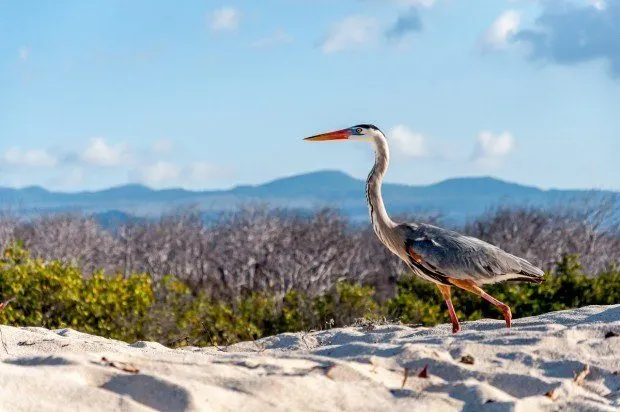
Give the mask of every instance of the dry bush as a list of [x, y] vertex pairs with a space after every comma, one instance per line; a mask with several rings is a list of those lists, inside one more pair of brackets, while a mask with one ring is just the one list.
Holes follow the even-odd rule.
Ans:
[[[380, 300], [393, 296], [397, 276], [405, 271], [403, 264], [380, 243], [368, 225], [354, 225], [336, 211], [325, 209], [306, 214], [264, 207], [244, 208], [207, 222], [197, 209], [184, 209], [155, 220], [130, 221], [110, 230], [104, 229], [95, 219], [67, 214], [42, 217], [27, 221], [8, 214], [0, 217], [0, 246], [19, 240], [34, 256], [77, 264], [87, 276], [100, 268], [110, 274], [150, 273], [156, 281], [169, 273], [189, 284], [194, 294], [205, 293], [211, 297], [225, 299], [263, 290], [280, 297], [293, 289], [313, 297], [319, 295], [342, 280], [363, 283], [374, 287]], [[499, 208], [467, 224], [463, 229], [467, 233], [486, 240], [550, 270], [567, 253], [579, 253], [586, 273], [596, 274], [606, 269], [620, 257], [620, 230], [612, 217], [617, 215], [617, 202], [592, 202], [586, 207], [551, 210]], [[400, 217], [398, 221], [420, 220], [440, 224], [441, 215]]]
[[597, 274], [620, 262], [620, 200], [616, 195], [600, 199], [590, 199], [578, 204], [570, 204], [547, 210], [536, 208], [514, 208], [502, 207], [492, 210], [464, 226], [464, 232], [494, 244], [512, 253], [523, 257], [539, 265], [548, 271], [554, 271], [556, 263], [568, 254], [576, 254], [580, 256], [580, 260], [585, 273]]
[[7, 244], [19, 239], [34, 256], [76, 264], [88, 275], [101, 268], [108, 273], [150, 273], [157, 279], [172, 273], [189, 284], [195, 292], [201, 291], [217, 298], [236, 296], [253, 291], [266, 291], [280, 295], [294, 289], [315, 296], [332, 287], [337, 281], [346, 279], [375, 285], [377, 280], [385, 279], [402, 269], [399, 262], [379, 243], [370, 231], [351, 227], [346, 218], [332, 210], [326, 209], [307, 215], [258, 207], [223, 215], [214, 222], [205, 223], [197, 210], [185, 209], [156, 220], [122, 224], [111, 232], [103, 228], [92, 218], [66, 214], [41, 217], [30, 221], [24, 221], [6, 216], [0, 220], [0, 243]]
[[16, 239], [15, 234], [15, 226], [19, 224], [19, 219], [15, 216], [9, 212], [0, 214], [0, 250], [4, 250]]
[[91, 273], [99, 269], [103, 269], [107, 272], [117, 272], [121, 259], [117, 246], [118, 241], [93, 218], [82, 217], [71, 214], [59, 214], [55, 215], [45, 216], [28, 221], [20, 221], [12, 225], [12, 237], [24, 243], [24, 247], [30, 251], [35, 256], [50, 259], [56, 259], [79, 266], [84, 272]]

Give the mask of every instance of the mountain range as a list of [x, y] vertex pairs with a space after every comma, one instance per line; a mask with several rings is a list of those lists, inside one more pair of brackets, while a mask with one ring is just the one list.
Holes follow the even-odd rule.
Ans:
[[[49, 191], [37, 186], [21, 188], [0, 188], [0, 208], [26, 216], [63, 212], [77, 212], [97, 215], [103, 218], [132, 215], [146, 217], [155, 217], [179, 207], [194, 206], [207, 213], [231, 210], [244, 204], [266, 204], [276, 207], [305, 210], [328, 206], [340, 209], [354, 220], [367, 218], [364, 189], [364, 182], [339, 171], [321, 171], [278, 179], [264, 184], [252, 186], [238, 186], [228, 190], [194, 191], [179, 189], [168, 189], [156, 190], [142, 185], [130, 184], [103, 190], [69, 193]], [[493, 207], [501, 205], [506, 206], [527, 205], [541, 207], [547, 207], [599, 196], [620, 196], [620, 193], [600, 190], [547, 190], [508, 182], [489, 177], [447, 179], [435, 184], [419, 186], [384, 183], [383, 192], [387, 210], [392, 214], [423, 213], [441, 213], [446, 219], [457, 223], [476, 216]]]

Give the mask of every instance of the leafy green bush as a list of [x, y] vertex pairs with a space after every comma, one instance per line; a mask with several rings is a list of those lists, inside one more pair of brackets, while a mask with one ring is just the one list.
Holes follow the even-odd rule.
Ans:
[[153, 302], [153, 294], [150, 276], [144, 275], [132, 275], [126, 278], [120, 276], [108, 277], [98, 274], [85, 279], [77, 268], [57, 261], [45, 262], [30, 257], [27, 252], [17, 246], [12, 246], [4, 251], [0, 264], [0, 295], [3, 299], [12, 299], [7, 308], [0, 312], [0, 323], [23, 326], [40, 326], [48, 328], [58, 328], [71, 327], [87, 332], [118, 339], [135, 340], [142, 337], [148, 314]]
[[397, 283], [397, 297], [387, 302], [389, 319], [397, 319], [406, 324], [416, 324], [433, 325], [441, 322], [444, 317], [444, 309], [441, 305], [443, 300], [436, 286], [430, 283], [417, 278], [410, 274], [401, 277]]
[[350, 324], [354, 322], [358, 319], [367, 319], [371, 320], [379, 318], [383, 312], [374, 298], [374, 289], [371, 287], [343, 282], [339, 282], [335, 286], [332, 291], [318, 297], [313, 300], [312, 305], [314, 310], [313, 329], [322, 329], [328, 326], [342, 326]]
[[310, 330], [316, 327], [318, 317], [315, 311], [315, 306], [312, 299], [300, 292], [293, 290], [285, 294], [283, 298], [281, 312], [279, 319], [279, 330], [286, 331], [295, 331]]
[[[431, 325], [449, 321], [443, 299], [434, 285], [411, 276], [403, 276], [398, 283], [398, 295], [384, 304], [378, 304], [372, 287], [340, 282], [321, 296], [311, 297], [297, 291], [291, 291], [280, 297], [259, 293], [252, 293], [227, 302], [214, 300], [203, 294], [193, 295], [188, 286], [170, 274], [156, 283], [146, 274], [107, 277], [100, 273], [85, 277], [75, 266], [56, 261], [47, 262], [33, 258], [17, 244], [3, 251], [0, 260], [0, 302], [12, 297], [11, 303], [0, 313], [0, 323], [18, 326], [40, 326], [53, 329], [69, 327], [89, 333], [129, 341], [143, 339], [154, 340], [170, 346], [197, 345], [224, 345], [288, 331], [303, 331], [348, 325], [361, 318], [372, 321], [385, 317], [405, 323]], [[583, 275], [577, 256], [567, 255], [559, 262], [557, 271], [541, 285], [519, 284], [505, 284], [489, 286], [487, 292], [511, 306], [515, 317], [531, 316], [551, 311], [596, 304], [620, 303], [620, 269], [614, 268], [596, 277]], [[453, 301], [461, 320], [471, 320], [485, 317], [501, 319], [502, 315], [498, 310], [478, 296], [454, 288]]]

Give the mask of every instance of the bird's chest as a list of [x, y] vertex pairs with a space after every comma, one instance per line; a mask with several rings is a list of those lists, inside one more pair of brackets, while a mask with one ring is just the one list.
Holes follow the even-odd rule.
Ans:
[[407, 257], [406, 252], [403, 247], [399, 244], [398, 240], [386, 233], [378, 227], [374, 227], [374, 230], [378, 238], [383, 245], [394, 254], [406, 262], [409, 262]]

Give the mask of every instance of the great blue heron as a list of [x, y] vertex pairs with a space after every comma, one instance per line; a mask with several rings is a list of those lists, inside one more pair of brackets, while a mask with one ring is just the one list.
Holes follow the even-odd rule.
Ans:
[[495, 246], [481, 240], [425, 223], [406, 223], [398, 224], [392, 221], [386, 211], [381, 193], [381, 184], [389, 162], [389, 151], [386, 137], [375, 125], [361, 124], [353, 127], [305, 138], [306, 141], [353, 140], [369, 142], [373, 144], [375, 152], [375, 163], [367, 179], [366, 186], [366, 195], [372, 226], [380, 241], [392, 252], [405, 262], [414, 274], [437, 285], [446, 302], [454, 333], [461, 329], [451, 299], [451, 287], [455, 286], [481, 296], [503, 312], [507, 327], [511, 326], [512, 317], [510, 307], [484, 292], [480, 286], [505, 281], [523, 281], [533, 283], [542, 283], [544, 272], [524, 259], [508, 253]]

